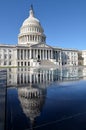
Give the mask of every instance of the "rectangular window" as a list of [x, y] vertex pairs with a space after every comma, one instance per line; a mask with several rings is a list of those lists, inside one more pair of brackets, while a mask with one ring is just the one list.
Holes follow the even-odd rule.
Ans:
[[19, 67], [19, 63], [18, 61], [18, 65]]
[[9, 79], [11, 79], [11, 74], [9, 74]]
[[25, 61], [25, 65], [26, 67], [26, 63]]
[[11, 68], [9, 68], [9, 72], [11, 72]]
[[11, 59], [11, 55], [9, 55], [9, 59]]
[[4, 65], [7, 65], [7, 61], [4, 61]]
[[9, 65], [11, 65], [11, 61], [10, 60]]
[[7, 59], [7, 54], [4, 54], [4, 59]]
[[21, 62], [21, 66], [23, 66], [23, 62]]
[[9, 49], [9, 52], [11, 52], [11, 49]]
[[2, 50], [5, 52], [7, 52], [7, 50], [5, 49]]
[[30, 62], [28, 62], [28, 66], [30, 66]]

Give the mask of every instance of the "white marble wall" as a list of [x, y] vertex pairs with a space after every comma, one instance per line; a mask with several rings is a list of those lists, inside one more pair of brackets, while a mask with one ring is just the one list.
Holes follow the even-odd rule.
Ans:
[[82, 53], [83, 61], [83, 65], [86, 65], [86, 50], [83, 50]]

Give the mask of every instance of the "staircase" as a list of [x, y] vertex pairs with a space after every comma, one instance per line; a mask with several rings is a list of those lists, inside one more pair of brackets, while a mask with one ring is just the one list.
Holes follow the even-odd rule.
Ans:
[[40, 66], [47, 67], [53, 67], [51, 68], [56, 67], [58, 66], [56, 65], [52, 62], [48, 60], [41, 60], [40, 62]]

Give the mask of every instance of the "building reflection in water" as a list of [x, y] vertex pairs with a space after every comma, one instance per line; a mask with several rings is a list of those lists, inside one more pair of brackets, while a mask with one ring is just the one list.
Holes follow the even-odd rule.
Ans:
[[42, 109], [46, 99], [47, 91], [47, 87], [53, 82], [55, 82], [67, 80], [75, 80], [79, 79], [79, 74], [82, 75], [84, 71], [81, 71], [78, 67], [74, 68], [70, 67], [71, 68], [49, 69], [41, 69], [23, 68], [17, 68], [13, 69], [13, 68], [8, 69], [8, 77], [7, 82], [8, 86], [16, 86], [17, 88], [19, 104], [22, 109], [22, 110], [25, 115], [29, 120], [27, 121], [30, 121], [30, 126], [28, 127], [33, 128], [35, 126], [35, 122], [37, 117], [40, 116]]
[[84, 77], [82, 76], [86, 76], [86, 74], [84, 70], [86, 68], [81, 69], [81, 72], [80, 69], [77, 67], [69, 67], [67, 68], [51, 69], [42, 69], [26, 68], [12, 68], [8, 69], [7, 78], [7, 82], [8, 86], [15, 86], [16, 84], [16, 87], [18, 83], [18, 85], [20, 84], [22, 85], [31, 83], [35, 84], [36, 83], [40, 84], [38, 83], [43, 83], [43, 85], [46, 81], [46, 84], [50, 82], [58, 81], [69, 80], [75, 80], [79, 79], [79, 76]]
[[19, 86], [18, 90], [18, 94], [19, 100], [21, 104], [21, 106], [23, 110], [23, 111], [27, 118], [28, 117], [30, 120], [30, 124], [31, 126], [29, 127], [33, 127], [34, 123], [36, 117], [40, 116], [40, 113], [44, 104], [46, 96], [46, 91], [45, 87], [41, 89], [42, 88], [37, 88], [33, 86], [28, 87], [30, 86], [21, 88]]
[[44, 69], [46, 70], [38, 69], [39, 70], [32, 69], [28, 70], [30, 71], [25, 71], [25, 68], [19, 68], [19, 70], [17, 76], [17, 83], [20, 84], [35, 83], [43, 83], [47, 82], [45, 83], [52, 81], [53, 81], [58, 77], [54, 77], [54, 70], [48, 70]]
[[40, 112], [42, 111], [43, 105], [44, 105], [47, 93], [47, 89], [46, 89], [49, 84], [50, 80], [52, 81], [53, 79], [52, 75], [53, 71], [47, 70], [35, 70], [31, 69], [28, 71], [24, 71], [27, 70], [23, 68], [22, 70], [21, 67], [17, 73], [17, 78], [18, 94], [19, 100], [23, 111], [27, 118], [28, 117], [30, 120], [30, 126], [31, 124], [30, 128], [31, 128], [35, 125], [34, 124], [36, 117], [40, 116]]
[[36, 118], [41, 115], [40, 114], [42, 110], [43, 106], [44, 105], [47, 93], [47, 88], [51, 82], [56, 81], [54, 80], [59, 80], [57, 79], [58, 77], [53, 73], [57, 73], [55, 72], [59, 70], [51, 70], [53, 69], [49, 70], [45, 69], [46, 70], [38, 69], [39, 70], [35, 69], [21, 68], [19, 68], [17, 72], [17, 78], [18, 94], [19, 100], [23, 111], [27, 118], [28, 117], [30, 120], [30, 126], [31, 124], [30, 128], [32, 128], [35, 124]]

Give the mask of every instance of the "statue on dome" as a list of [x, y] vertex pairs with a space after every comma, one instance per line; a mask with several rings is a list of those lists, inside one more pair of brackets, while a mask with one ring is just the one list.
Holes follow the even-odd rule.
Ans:
[[33, 5], [31, 3], [30, 10], [33, 10]]

